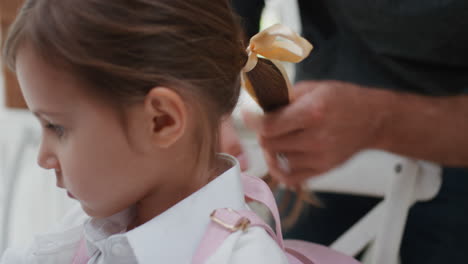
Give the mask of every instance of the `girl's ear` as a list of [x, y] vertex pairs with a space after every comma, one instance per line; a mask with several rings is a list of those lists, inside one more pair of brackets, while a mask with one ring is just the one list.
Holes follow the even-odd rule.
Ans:
[[164, 148], [169, 148], [183, 136], [187, 126], [187, 107], [180, 95], [173, 90], [163, 87], [155, 87], [146, 95], [144, 102], [144, 110], [146, 113], [148, 118], [146, 119], [149, 123], [147, 127], [150, 129], [151, 139], [154, 145]]

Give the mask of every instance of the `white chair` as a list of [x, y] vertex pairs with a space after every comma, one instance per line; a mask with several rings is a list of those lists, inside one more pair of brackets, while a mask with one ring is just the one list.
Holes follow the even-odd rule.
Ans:
[[359, 154], [341, 167], [309, 182], [312, 189], [323, 191], [355, 194], [365, 196], [383, 197], [382, 201], [341, 237], [330, 246], [346, 254], [355, 255], [371, 242], [371, 249], [364, 263], [394, 264], [399, 263], [399, 250], [409, 209], [416, 201], [426, 201], [435, 197], [439, 190], [442, 182], [441, 171], [440, 167], [431, 163], [411, 159], [379, 151], [367, 151]]

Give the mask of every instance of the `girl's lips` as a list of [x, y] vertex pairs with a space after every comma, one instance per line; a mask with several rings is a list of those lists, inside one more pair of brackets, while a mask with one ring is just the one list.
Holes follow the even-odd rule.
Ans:
[[67, 191], [67, 195], [72, 199], [76, 199], [71, 193]]

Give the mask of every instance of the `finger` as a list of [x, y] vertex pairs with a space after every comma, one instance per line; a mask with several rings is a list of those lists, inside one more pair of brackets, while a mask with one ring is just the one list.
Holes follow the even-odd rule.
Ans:
[[313, 170], [317, 172], [317, 169], [321, 167], [320, 164], [320, 154], [311, 152], [286, 152], [288, 153], [283, 153], [284, 156], [288, 161], [289, 166], [291, 171]]
[[308, 170], [294, 171], [289, 175], [289, 177], [284, 178], [285, 180], [283, 183], [288, 186], [300, 186], [305, 184], [309, 180], [321, 174], [317, 171], [312, 169], [306, 169]]
[[269, 170], [269, 172], [272, 176], [280, 182], [288, 186], [296, 186], [301, 185], [308, 181], [310, 179], [320, 174], [319, 171], [312, 169], [308, 169], [296, 171], [291, 171], [290, 173], [286, 174], [273, 168]]
[[[319, 174], [320, 171], [317, 170], [312, 167], [308, 166], [307, 168], [299, 168], [291, 166], [291, 163], [288, 164], [289, 168], [285, 170], [281, 162], [278, 158], [277, 154], [266, 151], [264, 153], [266, 162], [268, 166], [269, 172], [272, 176], [281, 182], [290, 185], [302, 183], [304, 181], [308, 178]], [[287, 157], [291, 154], [289, 153], [283, 156]]]
[[292, 175], [298, 172], [304, 171], [308, 171], [317, 172], [320, 165], [315, 163], [313, 158], [310, 158], [310, 156], [307, 156], [302, 153], [281, 153], [274, 156], [270, 155], [270, 161], [268, 164], [271, 169], [276, 172], [277, 175], [286, 178], [292, 177]]
[[262, 137], [258, 137], [259, 144], [265, 149], [274, 153], [279, 152], [308, 152], [313, 151], [318, 148], [317, 144], [320, 143], [314, 143], [315, 139], [314, 131], [310, 129], [305, 130], [301, 130], [292, 132], [288, 134], [277, 137], [271, 138]]
[[293, 103], [276, 111], [264, 114], [264, 115], [243, 111], [243, 119], [246, 126], [255, 131], [262, 136], [267, 137], [275, 137], [290, 133], [290, 132], [302, 129], [305, 127], [306, 108], [303, 103]]
[[273, 177], [281, 181], [284, 181], [283, 177], [287, 176], [288, 173], [284, 171], [284, 168], [280, 168], [279, 162], [277, 158], [277, 153], [273, 153], [265, 150], [263, 152], [266, 164], [267, 164], [269, 172]]
[[293, 99], [294, 100], [302, 96], [307, 93], [311, 92], [311, 90], [315, 89], [319, 86], [324, 85], [325, 82], [323, 81], [314, 81], [308, 80], [306, 81], [301, 81], [297, 83], [294, 85], [292, 97]]

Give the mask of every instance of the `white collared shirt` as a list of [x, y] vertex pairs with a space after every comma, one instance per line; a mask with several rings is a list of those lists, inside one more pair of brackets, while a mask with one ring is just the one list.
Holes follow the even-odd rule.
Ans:
[[[8, 249], [2, 259], [1, 264], [70, 264], [83, 234], [86, 239], [88, 252], [92, 256], [88, 264], [119, 264], [190, 263], [210, 221], [209, 215], [217, 208], [231, 208], [235, 210], [241, 210], [246, 208], [240, 177], [240, 170], [238, 162], [232, 157], [227, 155], [221, 156], [233, 163], [232, 167], [199, 190], [148, 222], [130, 231], [126, 232], [127, 227], [133, 217], [133, 209], [131, 208], [105, 219], [94, 219], [87, 217], [79, 207], [75, 209], [65, 217], [62, 223], [54, 232], [37, 237], [30, 247], [20, 250]], [[231, 234], [207, 261], [206, 264], [231, 263], [281, 264], [287, 263], [287, 259], [277, 244], [261, 227], [251, 227], [246, 232], [240, 231]]]

